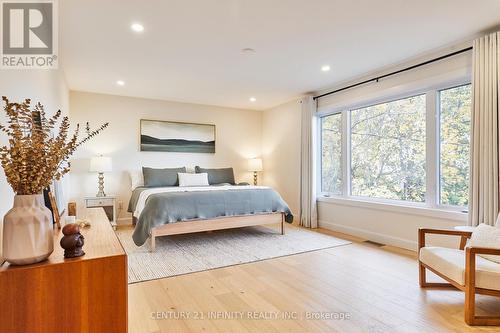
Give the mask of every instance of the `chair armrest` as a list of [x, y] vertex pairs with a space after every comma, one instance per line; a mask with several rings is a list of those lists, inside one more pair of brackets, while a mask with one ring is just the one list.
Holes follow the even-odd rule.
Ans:
[[459, 236], [469, 238], [471, 237], [472, 233], [471, 231], [452, 230], [450, 229], [437, 229], [419, 228], [419, 230], [418, 235], [419, 233], [418, 242], [418, 250], [419, 250], [423, 247], [425, 247], [425, 235], [428, 234], [437, 234], [442, 235]]
[[467, 247], [466, 250], [466, 255], [469, 256], [473, 256], [477, 254], [495, 255], [499, 255], [500, 257], [500, 249], [498, 248], [493, 248], [475, 247]]
[[491, 248], [475, 247], [467, 247], [465, 250], [466, 255], [465, 256], [465, 280], [466, 288], [469, 292], [473, 292], [475, 289], [475, 281], [476, 259], [476, 254], [499, 255], [500, 257], [500, 249], [496, 248], [496, 249]]

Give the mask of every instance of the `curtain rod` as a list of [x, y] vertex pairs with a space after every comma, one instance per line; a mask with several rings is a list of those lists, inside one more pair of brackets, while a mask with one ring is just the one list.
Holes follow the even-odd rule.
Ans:
[[313, 97], [314, 100], [346, 90], [368, 83], [373, 82], [377, 82], [381, 79], [414, 69], [423, 66], [457, 55], [471, 50], [474, 48], [471, 46], [436, 58], [417, 64], [408, 67], [389, 73], [379, 76], [360, 82], [338, 89], [329, 92]]

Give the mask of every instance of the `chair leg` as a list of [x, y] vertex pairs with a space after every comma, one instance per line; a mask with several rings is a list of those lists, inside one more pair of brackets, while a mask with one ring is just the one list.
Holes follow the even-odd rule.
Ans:
[[473, 326], [500, 326], [500, 316], [475, 316], [475, 290], [465, 290], [465, 296], [464, 313], [465, 321], [468, 325]]
[[468, 288], [467, 286], [465, 293], [464, 314], [465, 318], [465, 322], [469, 325], [474, 325], [475, 313], [475, 293], [474, 288]]
[[426, 288], [447, 289], [455, 289], [457, 288], [450, 283], [434, 282], [430, 283], [426, 281], [426, 268], [419, 260], [419, 284], [421, 288]]
[[425, 268], [419, 260], [419, 284], [421, 288], [424, 288], [426, 285], [426, 270]]
[[470, 248], [466, 251], [466, 255], [465, 288], [465, 293], [464, 316], [465, 322], [469, 325], [474, 326], [478, 325], [483, 326], [500, 326], [500, 316], [475, 316], [475, 300], [476, 296], [475, 275], [476, 260], [475, 253], [472, 252]]

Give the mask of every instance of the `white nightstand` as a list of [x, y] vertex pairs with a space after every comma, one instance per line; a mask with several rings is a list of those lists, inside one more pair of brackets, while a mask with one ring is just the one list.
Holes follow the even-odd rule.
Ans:
[[116, 225], [117, 227], [116, 221], [117, 217], [116, 216], [116, 196], [108, 195], [104, 197], [85, 197], [84, 199], [86, 208], [99, 207], [103, 208], [114, 230], [116, 230]]

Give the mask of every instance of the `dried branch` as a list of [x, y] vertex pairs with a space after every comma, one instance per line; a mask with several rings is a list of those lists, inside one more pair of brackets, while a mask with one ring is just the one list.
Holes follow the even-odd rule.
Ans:
[[[3, 96], [4, 110], [7, 117], [6, 125], [0, 125], [0, 131], [6, 134], [8, 138], [8, 145], [0, 148], [0, 163], [4, 170], [8, 182], [18, 195], [37, 194], [50, 185], [54, 179], [59, 180], [62, 176], [70, 171], [69, 159], [78, 147], [82, 145], [103, 131], [110, 124], [106, 123], [94, 130], [90, 130], [90, 124], [86, 124], [87, 135], [78, 142], [80, 128], [78, 124], [73, 134], [69, 136], [70, 123], [68, 117], [62, 117], [60, 109], [51, 117], [47, 118], [43, 105], [38, 103], [30, 110], [31, 100], [27, 99], [21, 103], [10, 103], [7, 97]], [[51, 135], [57, 126], [57, 136]]]

